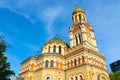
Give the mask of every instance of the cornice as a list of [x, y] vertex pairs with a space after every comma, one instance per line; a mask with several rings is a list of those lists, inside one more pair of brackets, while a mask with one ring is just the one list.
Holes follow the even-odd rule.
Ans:
[[72, 68], [67, 68], [66, 71], [69, 70], [75, 69], [81, 67], [86, 66], [90, 66], [95, 67], [108, 73], [109, 72], [105, 69], [95, 65], [88, 63], [84, 63], [86, 64], [83, 64], [71, 67]]
[[23, 64], [28, 61], [32, 59], [35, 60], [36, 60], [35, 56], [31, 56], [29, 57], [20, 63]]
[[[105, 58], [103, 54], [97, 51], [83, 47], [83, 46], [80, 47], [78, 46], [71, 48], [67, 51], [66, 52], [65, 58], [67, 58], [74, 55], [79, 52], [85, 51], [93, 53], [93, 54], [102, 58], [105, 60]], [[77, 48], [78, 47], [80, 48]]]

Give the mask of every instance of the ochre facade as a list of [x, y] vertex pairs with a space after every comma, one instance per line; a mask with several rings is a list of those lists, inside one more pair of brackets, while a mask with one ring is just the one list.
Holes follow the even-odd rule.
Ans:
[[87, 23], [85, 11], [80, 8], [77, 5], [76, 8], [73, 12], [72, 15], [73, 25], [70, 25], [69, 29], [70, 41], [70, 46], [64, 41], [59, 38], [57, 34], [56, 37], [46, 42], [42, 49], [42, 55], [36, 54], [38, 55], [34, 56], [28, 58], [21, 63], [22, 64], [19, 76], [23, 78], [25, 79], [23, 80], [109, 80], [108, 72], [106, 67], [104, 55], [100, 52], [99, 51], [97, 47], [96, 41], [92, 27], [89, 23]]

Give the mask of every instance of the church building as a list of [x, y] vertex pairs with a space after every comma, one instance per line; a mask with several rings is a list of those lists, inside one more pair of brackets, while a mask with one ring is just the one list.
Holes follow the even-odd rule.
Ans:
[[[70, 42], [70, 46], [56, 34], [55, 38], [48, 40], [43, 46], [41, 55], [37, 54], [36, 56], [32, 56], [26, 59], [21, 63], [21, 67], [19, 77], [23, 79], [24, 80], [110, 80], [109, 77], [105, 61], [106, 59], [103, 53], [99, 52], [96, 42], [96, 39], [94, 35], [94, 31], [92, 27], [92, 25], [87, 22], [86, 15], [85, 11], [77, 6], [76, 5], [76, 9], [72, 12], [72, 16], [73, 24], [68, 27], [69, 29]], [[17, 80], [17, 77], [16, 77], [12, 79], [15, 80]]]

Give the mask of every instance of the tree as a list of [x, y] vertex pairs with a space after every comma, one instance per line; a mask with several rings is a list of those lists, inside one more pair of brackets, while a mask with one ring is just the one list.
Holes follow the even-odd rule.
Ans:
[[0, 37], [0, 80], [10, 80], [10, 76], [15, 74], [14, 71], [10, 70], [10, 64], [11, 63], [7, 62], [7, 58], [4, 54], [6, 51], [8, 46], [7, 45], [5, 41], [4, 42], [4, 38], [1, 34]]
[[115, 72], [117, 73], [113, 73], [108, 76], [110, 76], [110, 80], [120, 80], [120, 72]]

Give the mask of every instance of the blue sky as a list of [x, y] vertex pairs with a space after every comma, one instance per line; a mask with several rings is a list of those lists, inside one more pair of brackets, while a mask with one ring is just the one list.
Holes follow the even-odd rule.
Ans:
[[87, 15], [87, 21], [92, 24], [94, 29], [97, 42], [100, 53], [101, 52], [105, 55], [106, 59], [107, 66], [110, 70], [109, 65], [110, 63], [120, 59], [120, 8], [120, 0], [115, 0], [117, 1], [111, 0], [59, 0], [61, 1], [55, 0], [5, 0], [0, 0], [0, 34], [4, 35], [5, 39], [6, 37], [6, 41], [10, 46], [7, 50], [6, 55], [8, 58], [8, 60], [11, 64], [11, 69], [15, 71], [16, 75], [20, 74], [19, 73], [20, 67], [20, 63], [24, 60], [30, 56], [35, 56], [37, 51], [41, 52], [41, 48], [46, 41], [52, 38], [57, 34], [63, 39], [67, 42], [69, 43], [69, 36], [68, 32], [69, 30], [69, 26], [72, 22], [72, 12], [75, 8], [76, 3], [80, 7], [84, 9]]

